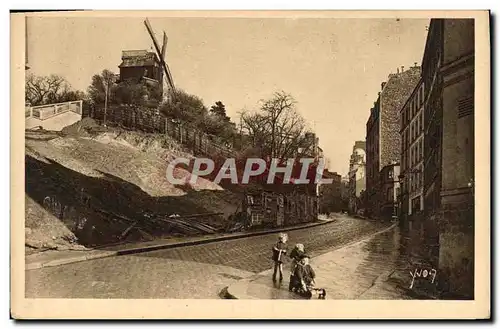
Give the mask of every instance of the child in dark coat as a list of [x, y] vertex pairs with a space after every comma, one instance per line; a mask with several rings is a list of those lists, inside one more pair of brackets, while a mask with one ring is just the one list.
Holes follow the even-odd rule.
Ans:
[[312, 268], [309, 264], [309, 258], [307, 255], [303, 255], [299, 264], [297, 265], [295, 274], [297, 278], [301, 285], [302, 290], [304, 291], [308, 291], [309, 289], [314, 287], [316, 274]]
[[274, 247], [273, 248], [273, 254], [272, 258], [274, 262], [273, 282], [274, 281], [276, 281], [276, 277], [279, 269], [280, 281], [284, 280], [283, 279], [283, 261], [284, 257], [287, 252], [287, 235], [283, 233], [282, 232], [279, 236], [278, 241]]

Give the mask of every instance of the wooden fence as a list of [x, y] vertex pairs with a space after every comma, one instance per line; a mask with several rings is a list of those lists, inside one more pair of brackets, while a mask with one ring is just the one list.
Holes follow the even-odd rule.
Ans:
[[[215, 156], [228, 157], [234, 156], [234, 150], [223, 146], [216, 141], [217, 137], [207, 134], [200, 130], [187, 124], [165, 117], [156, 109], [126, 105], [108, 107], [106, 111], [106, 123], [119, 126], [131, 130], [137, 130], [150, 133], [159, 133], [168, 135], [181, 144], [191, 149], [194, 155], [204, 154], [211, 157]], [[104, 108], [100, 107], [95, 107], [90, 111], [89, 116], [100, 122], [104, 121]]]

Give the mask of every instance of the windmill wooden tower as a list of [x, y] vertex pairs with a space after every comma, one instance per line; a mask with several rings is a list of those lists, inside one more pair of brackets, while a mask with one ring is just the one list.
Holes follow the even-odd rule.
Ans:
[[[164, 78], [167, 82], [164, 86], [163, 92], [164, 98], [169, 95], [169, 91], [175, 91], [175, 87], [171, 73], [168, 65], [165, 61], [166, 52], [166, 48], [168, 40], [166, 33], [163, 30], [163, 41], [161, 49], [150, 23], [146, 17], [144, 23], [149, 34], [151, 38], [159, 60], [162, 68], [164, 72]], [[166, 90], [165, 85], [167, 88]]]

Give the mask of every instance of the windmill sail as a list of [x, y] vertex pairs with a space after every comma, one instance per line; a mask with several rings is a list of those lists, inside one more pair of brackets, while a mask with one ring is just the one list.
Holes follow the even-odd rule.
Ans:
[[166, 63], [164, 59], [164, 57], [166, 49], [166, 35], [164, 32], [164, 38], [163, 40], [164, 42], [161, 50], [148, 19], [147, 18], [144, 22], [144, 23], [153, 42], [153, 44], [155, 48], [160, 61], [160, 63], [165, 73], [166, 77], [169, 87], [171, 90], [175, 90], [173, 79], [167, 64]]

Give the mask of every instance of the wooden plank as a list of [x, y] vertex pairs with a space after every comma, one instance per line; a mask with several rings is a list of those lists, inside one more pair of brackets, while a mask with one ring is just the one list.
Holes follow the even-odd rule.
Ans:
[[124, 230], [120, 236], [120, 239], [122, 239], [129, 233], [131, 229], [137, 225], [138, 221], [137, 221], [133, 223], [127, 227], [125, 231]]

